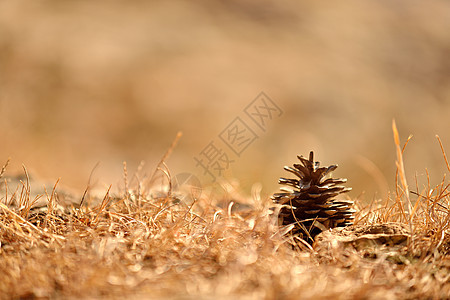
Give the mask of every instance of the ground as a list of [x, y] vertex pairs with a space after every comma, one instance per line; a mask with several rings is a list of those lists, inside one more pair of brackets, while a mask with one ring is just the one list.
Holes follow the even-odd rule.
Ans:
[[43, 298], [118, 298], [127, 297], [151, 299], [318, 299], [446, 299], [450, 293], [450, 249], [448, 184], [444, 183], [432, 190], [422, 191], [423, 196], [414, 206], [413, 218], [409, 218], [403, 207], [407, 204], [400, 187], [393, 199], [382, 199], [362, 208], [359, 203], [355, 225], [325, 231], [317, 236], [313, 246], [289, 234], [291, 227], [278, 226], [277, 207], [270, 198], [263, 198], [256, 187], [252, 196], [242, 195], [237, 187], [232, 193], [216, 194], [205, 191], [189, 205], [181, 200], [179, 194], [168, 186], [164, 189], [141, 185], [124, 179], [128, 188], [116, 195], [108, 189], [101, 198], [91, 195], [88, 188], [70, 203], [59, 200], [57, 184], [43, 196], [46, 200], [40, 205], [33, 204], [30, 179], [25, 176], [15, 190], [12, 179], [3, 174], [3, 179], [11, 185], [2, 186], [2, 200], [0, 204], [1, 247], [0, 254], [0, 271], [3, 275], [0, 284], [0, 298], [38, 299]]

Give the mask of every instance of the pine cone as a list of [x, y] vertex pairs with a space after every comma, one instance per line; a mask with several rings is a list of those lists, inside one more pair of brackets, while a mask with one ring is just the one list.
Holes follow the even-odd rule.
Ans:
[[337, 165], [332, 165], [328, 167], [319, 167], [320, 163], [313, 160], [313, 151], [310, 151], [309, 161], [302, 156], [297, 156], [302, 164], [294, 164], [294, 169], [285, 165], [284, 169], [296, 175], [300, 179], [292, 179], [280, 178], [278, 183], [292, 186], [294, 190], [282, 188], [283, 193], [276, 193], [271, 197], [275, 202], [283, 205], [279, 214], [279, 221], [280, 225], [296, 224], [292, 232], [311, 243], [313, 242], [315, 236], [323, 230], [338, 227], [344, 227], [353, 224], [355, 210], [352, 207], [354, 203], [350, 200], [337, 200], [333, 198], [352, 189], [338, 185], [346, 182], [346, 179], [335, 179], [331, 178], [325, 179], [326, 175], [337, 168]]

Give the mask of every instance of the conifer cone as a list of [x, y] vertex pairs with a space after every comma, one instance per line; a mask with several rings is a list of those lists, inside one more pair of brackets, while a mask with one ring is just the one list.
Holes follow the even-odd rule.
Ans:
[[314, 241], [314, 237], [323, 230], [338, 227], [344, 227], [353, 224], [355, 210], [352, 208], [354, 203], [350, 200], [338, 200], [334, 198], [340, 194], [350, 191], [352, 189], [339, 185], [346, 182], [346, 179], [340, 179], [326, 178], [326, 175], [335, 170], [338, 165], [332, 165], [328, 167], [319, 167], [320, 163], [318, 161], [314, 162], [313, 151], [310, 152], [309, 160], [300, 155], [298, 158], [302, 164], [295, 164], [291, 167], [285, 166], [284, 169], [296, 175], [299, 179], [292, 179], [280, 178], [278, 183], [292, 187], [295, 189], [281, 188], [283, 192], [274, 194], [272, 198], [275, 202], [283, 205], [279, 214], [279, 221], [280, 225], [296, 224], [292, 232], [311, 243]]

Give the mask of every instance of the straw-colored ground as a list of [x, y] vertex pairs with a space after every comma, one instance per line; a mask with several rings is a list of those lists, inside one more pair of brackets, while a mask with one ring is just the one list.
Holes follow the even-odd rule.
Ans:
[[[125, 296], [134, 298], [221, 299], [447, 299], [450, 294], [450, 245], [449, 184], [445, 176], [438, 186], [416, 191], [421, 195], [409, 208], [409, 197], [405, 192], [407, 184], [402, 168], [402, 153], [397, 140], [398, 170], [397, 191], [391, 194], [391, 199], [380, 199], [363, 208], [359, 204], [356, 225], [342, 229], [321, 233], [312, 248], [286, 233], [289, 228], [278, 228], [276, 218], [277, 207], [267, 198], [262, 198], [256, 186], [251, 196], [245, 197], [234, 191], [216, 197], [205, 189], [199, 199], [187, 206], [168, 186], [164, 194], [152, 187], [150, 178], [134, 180], [125, 168], [124, 185], [128, 188], [119, 195], [113, 195], [108, 189], [102, 199], [90, 195], [89, 189], [70, 206], [62, 207], [58, 201], [58, 188], [46, 192], [47, 203], [42, 209], [32, 208], [35, 197], [26, 173], [16, 190], [4, 167], [1, 180], [12, 184], [1, 187], [0, 219], [0, 272], [0, 298], [117, 298]], [[233, 203], [241, 204], [240, 209], [233, 209]]]
[[[284, 299], [353, 298], [378, 299], [401, 298], [445, 298], [449, 293], [449, 180], [441, 175], [450, 171], [433, 136], [439, 133], [443, 144], [450, 148], [449, 122], [450, 108], [450, 2], [438, 0], [418, 1], [274, 1], [230, 0], [114, 1], [0, 0], [0, 169], [9, 156], [12, 162], [0, 174], [0, 298], [145, 298]], [[307, 154], [312, 149], [321, 162], [340, 164], [334, 176], [348, 178], [349, 196], [357, 202], [356, 226], [323, 234], [311, 248], [277, 226], [276, 213], [269, 196], [278, 189], [277, 179], [298, 154]], [[200, 179], [203, 172], [194, 159], [238, 116], [259, 136], [239, 157], [222, 142], [223, 151], [234, 161], [225, 174], [228, 181], [210, 187], [204, 186], [200, 197], [192, 203], [198, 192], [167, 187], [167, 179], [189, 171]], [[259, 128], [243, 111], [263, 90], [284, 113], [267, 121], [267, 128]], [[399, 163], [397, 181], [390, 123], [395, 117], [401, 132], [415, 134], [405, 153], [406, 173]], [[152, 172], [177, 131], [185, 134], [169, 159], [170, 175], [161, 163], [153, 181], [145, 173]], [[122, 161], [128, 161], [128, 175], [122, 176]], [[85, 191], [89, 173], [100, 160]], [[150, 165], [135, 171], [143, 159]]]

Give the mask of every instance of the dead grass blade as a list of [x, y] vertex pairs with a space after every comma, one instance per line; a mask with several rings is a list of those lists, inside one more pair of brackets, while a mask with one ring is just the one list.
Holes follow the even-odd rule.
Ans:
[[93, 225], [97, 225], [99, 221], [99, 218], [102, 213], [108, 205], [109, 201], [110, 203], [111, 198], [109, 195], [112, 185], [110, 185], [100, 205], [97, 210], [97, 213], [93, 221], [92, 222]]
[[6, 162], [2, 167], [0, 173], [0, 179], [1, 179], [7, 168], [10, 162], [11, 158], [8, 158]]
[[182, 133], [183, 132], [179, 131], [169, 147], [157, 165], [154, 171], [150, 177], [148, 181], [147, 186], [151, 186], [151, 184], [152, 184], [156, 174], [163, 164], [168, 158], [170, 156], [172, 152], [175, 148], [179, 140], [182, 136]]
[[[403, 157], [403, 153], [409, 140], [413, 137], [410, 135], [402, 149], [400, 146], [400, 140], [399, 135], [395, 121], [393, 119], [392, 127], [396, 149], [397, 159], [396, 163], [397, 169], [397, 174], [400, 178], [401, 185], [402, 189], [402, 193], [399, 195], [397, 187], [397, 193], [396, 202], [397, 200], [401, 211], [403, 215], [404, 213], [403, 207], [401, 199], [403, 194], [406, 199], [406, 205], [408, 209], [408, 214], [406, 220], [409, 225], [411, 236], [412, 238], [413, 234], [412, 218], [413, 218], [412, 211], [413, 213], [412, 204], [409, 195], [409, 190], [405, 172], [404, 168]], [[409, 248], [411, 243], [411, 242], [409, 238], [408, 242]], [[397, 181], [397, 175], [396, 178]]]

